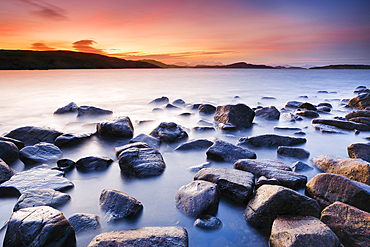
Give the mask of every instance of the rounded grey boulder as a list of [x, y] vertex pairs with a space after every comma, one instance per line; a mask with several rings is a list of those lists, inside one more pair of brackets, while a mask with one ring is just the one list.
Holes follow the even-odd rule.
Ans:
[[188, 137], [188, 135], [185, 130], [183, 130], [180, 126], [173, 122], [161, 122], [159, 126], [154, 129], [150, 134], [152, 136], [159, 139], [164, 142], [175, 142]]
[[52, 144], [48, 143], [39, 143], [32, 146], [28, 146], [19, 151], [19, 158], [26, 164], [41, 163], [45, 163], [58, 160], [62, 155], [62, 151], [56, 146]]
[[104, 170], [108, 168], [109, 166], [113, 161], [113, 160], [107, 157], [89, 156], [84, 158], [79, 159], [76, 163], [76, 167], [78, 170], [87, 171], [95, 171]]
[[19, 151], [17, 147], [14, 143], [6, 141], [0, 141], [0, 158], [8, 164], [10, 164], [18, 159], [19, 155]]
[[83, 231], [100, 229], [101, 227], [99, 221], [99, 217], [98, 215], [90, 214], [78, 213], [74, 213], [76, 214], [72, 214], [68, 219], [68, 220], [75, 230], [76, 233], [83, 232]]
[[114, 118], [108, 121], [98, 123], [97, 126], [97, 133], [101, 135], [102, 137], [119, 138], [132, 138], [133, 134], [134, 128], [131, 121], [129, 117], [125, 116], [125, 117]]

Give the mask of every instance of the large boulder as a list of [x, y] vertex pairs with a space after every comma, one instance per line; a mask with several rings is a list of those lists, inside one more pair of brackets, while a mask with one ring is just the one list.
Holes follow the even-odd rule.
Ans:
[[198, 106], [198, 111], [200, 114], [207, 115], [214, 114], [216, 110], [216, 107], [210, 104], [202, 104]]
[[180, 144], [177, 148], [176, 146], [175, 151], [177, 150], [181, 151], [190, 150], [198, 150], [207, 149], [214, 144], [213, 143], [213, 142], [206, 139], [199, 139], [195, 140], [191, 140], [187, 142]]
[[271, 228], [274, 220], [280, 215], [314, 216], [318, 218], [320, 215], [320, 207], [316, 200], [312, 199], [297, 192], [291, 189], [275, 185], [264, 185], [257, 189], [256, 195], [250, 200], [245, 210], [244, 215], [247, 222], [253, 226], [261, 228]]
[[7, 163], [10, 164], [17, 160], [19, 156], [19, 151], [17, 147], [14, 143], [6, 141], [0, 141], [0, 159], [1, 159]]
[[121, 152], [119, 156], [119, 165], [122, 173], [133, 175], [139, 177], [144, 177], [157, 176], [163, 173], [166, 166], [162, 156], [158, 150], [151, 148], [130, 148]]
[[21, 141], [27, 146], [36, 144], [42, 142], [50, 143], [54, 143], [55, 139], [59, 136], [63, 134], [64, 133], [48, 128], [42, 128], [30, 126], [25, 126], [27, 127], [21, 127], [14, 130], [13, 130], [6, 135], [4, 136], [7, 137], [12, 138]]
[[337, 201], [343, 202], [347, 204], [351, 205], [363, 210], [370, 212], [370, 186], [365, 184], [354, 181], [340, 175], [329, 173], [319, 173], [307, 183], [306, 188], [306, 195], [307, 195], [317, 200], [321, 207], [321, 209]]
[[233, 144], [221, 140], [217, 140], [217, 141], [213, 143], [213, 145], [208, 148], [206, 152], [207, 158], [218, 161], [222, 161], [233, 162], [233, 163], [240, 159], [255, 159], [257, 155], [253, 152], [247, 149], [233, 145]]
[[27, 246], [34, 247], [38, 246], [43, 247], [51, 246], [60, 247], [72, 247], [76, 245], [75, 231], [68, 221], [60, 211], [48, 206], [41, 206], [37, 207], [33, 207], [21, 209], [13, 213], [9, 221], [3, 244], [8, 247], [12, 247]]
[[353, 122], [352, 121], [333, 119], [313, 119], [312, 122], [312, 124], [323, 124], [337, 127], [337, 128], [349, 130], [354, 130], [356, 129], [362, 131], [370, 131], [370, 126], [369, 126], [365, 124]]
[[14, 174], [13, 170], [0, 158], [0, 184], [10, 179]]
[[0, 136], [0, 141], [4, 141], [11, 142], [15, 144], [20, 151], [24, 146], [25, 146], [23, 142], [12, 138]]
[[198, 217], [204, 215], [215, 215], [218, 209], [219, 197], [219, 193], [217, 189], [217, 185], [213, 183], [201, 180], [197, 180], [190, 183], [181, 187], [178, 191], [175, 198], [176, 203], [176, 207], [183, 213], [193, 218]]
[[302, 144], [306, 142], [306, 138], [301, 138], [271, 134], [263, 134], [265, 135], [261, 135], [249, 137], [243, 137], [238, 140], [237, 145], [240, 146], [246, 145], [247, 146], [251, 145], [255, 147], [270, 147], [285, 146], [289, 146]]
[[357, 159], [345, 158], [332, 155], [320, 155], [312, 158], [312, 162], [320, 169], [326, 172], [331, 173], [342, 175], [350, 179], [370, 185], [370, 163], [365, 161], [361, 159]]
[[97, 133], [101, 135], [102, 137], [115, 138], [132, 138], [133, 134], [134, 128], [129, 117], [125, 116], [126, 117], [121, 117], [112, 119], [107, 121], [101, 122], [97, 124]]
[[368, 143], [354, 143], [356, 144], [351, 144], [351, 145], [347, 147], [348, 155], [350, 158], [359, 159], [366, 160], [364, 161], [370, 162], [370, 144]]
[[102, 233], [98, 235], [89, 243], [88, 247], [128, 246], [153, 247], [167, 246], [188, 247], [188, 234], [185, 228], [179, 227], [145, 227], [141, 228], [132, 230], [125, 230]]
[[98, 171], [107, 169], [113, 161], [113, 160], [107, 157], [97, 156], [89, 156], [79, 159], [76, 163], [76, 167], [78, 170], [85, 171]]
[[72, 102], [70, 102], [70, 103], [63, 107], [57, 109], [54, 113], [55, 114], [59, 114], [72, 113], [76, 113], [78, 108], [78, 105], [76, 103]]
[[54, 189], [29, 189], [31, 190], [24, 191], [20, 197], [19, 197], [17, 202], [15, 206], [14, 207], [13, 211], [16, 211], [20, 209], [30, 207], [45, 206], [49, 206], [55, 208], [61, 206], [62, 206], [68, 202], [71, 198], [68, 194], [53, 190]]
[[260, 108], [255, 111], [255, 115], [256, 117], [260, 117], [269, 120], [278, 120], [280, 116], [280, 113], [278, 109], [274, 106], [269, 106], [271, 107], [266, 107]]
[[158, 149], [160, 145], [160, 139], [154, 137], [143, 133], [133, 138], [128, 142], [132, 143], [139, 142], [144, 142], [148, 144], [149, 146], [149, 147], [153, 148]]
[[269, 246], [274, 247], [294, 247], [304, 247], [308, 246], [315, 247], [320, 247], [324, 246], [329, 247], [342, 247], [341, 243], [335, 233], [326, 225], [316, 218], [311, 216], [280, 216], [276, 218], [272, 226], [271, 233], [269, 241]]
[[150, 134], [152, 136], [159, 139], [164, 142], [175, 142], [183, 139], [188, 137], [188, 135], [185, 130], [183, 130], [180, 126], [173, 122], [161, 122], [160, 125], [155, 128]]
[[194, 180], [203, 180], [211, 182], [217, 184], [217, 187], [222, 195], [231, 199], [239, 203], [247, 203], [251, 196], [253, 192], [254, 184], [254, 175], [251, 173], [229, 168], [203, 168], [194, 175]]
[[348, 103], [349, 106], [352, 106], [361, 110], [365, 110], [366, 108], [370, 106], [370, 93], [363, 93], [365, 94], [361, 94], [356, 97], [352, 98]]
[[91, 137], [94, 134], [88, 133], [73, 134], [71, 133], [66, 133], [57, 137], [54, 142], [54, 145], [58, 146], [60, 148], [64, 146], [73, 145], [77, 144]]
[[252, 126], [252, 124], [255, 114], [253, 110], [246, 105], [244, 104], [239, 104], [235, 105], [229, 105], [217, 106], [217, 108], [214, 117], [215, 120], [222, 123], [235, 125], [238, 128], [248, 128]]
[[62, 152], [58, 147], [52, 144], [48, 143], [39, 143], [32, 146], [28, 146], [19, 151], [19, 157], [22, 162], [26, 164], [45, 163], [56, 161], [61, 157], [63, 153]]
[[85, 231], [100, 229], [101, 227], [99, 221], [99, 215], [80, 213], [73, 213], [68, 219], [69, 223], [72, 225], [75, 230], [76, 233], [79, 233]]
[[77, 117], [93, 116], [110, 115], [114, 113], [110, 110], [107, 110], [99, 108], [92, 106], [79, 106], [77, 110]]
[[128, 217], [133, 217], [142, 211], [143, 207], [142, 203], [136, 199], [123, 192], [115, 190], [108, 189], [104, 189], [100, 195], [99, 204], [102, 210], [106, 212], [108, 220], [115, 220]]
[[321, 221], [327, 225], [336, 234], [343, 245], [347, 247], [356, 246], [369, 246], [370, 240], [370, 213], [360, 210], [355, 207], [346, 204], [341, 202], [335, 202], [329, 206], [324, 209], [321, 214]]
[[277, 150], [277, 153], [280, 155], [284, 156], [293, 157], [297, 158], [302, 159], [308, 158], [310, 154], [308, 151], [302, 148], [293, 147], [285, 146], [279, 146]]

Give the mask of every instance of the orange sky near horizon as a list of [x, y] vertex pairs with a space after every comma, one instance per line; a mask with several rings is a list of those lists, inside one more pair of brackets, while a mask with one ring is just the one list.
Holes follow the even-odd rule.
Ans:
[[0, 2], [0, 49], [68, 50], [97, 53], [129, 59], [153, 59], [168, 63], [230, 63], [244, 61], [251, 63], [301, 65], [305, 64], [320, 65], [344, 63], [361, 64], [370, 64], [370, 1], [333, 1], [241, 0], [230, 0], [226, 1], [216, 0], [184, 0], [180, 1], [158, 0], [92, 0], [88, 1], [70, 0], [59, 1], [55, 0], [11, 0]]

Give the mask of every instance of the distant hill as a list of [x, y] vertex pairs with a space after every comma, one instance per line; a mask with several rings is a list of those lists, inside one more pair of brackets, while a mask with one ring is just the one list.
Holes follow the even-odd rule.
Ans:
[[127, 60], [97, 54], [67, 51], [41, 51], [19, 50], [0, 50], [0, 70], [22, 70], [27, 69], [31, 70], [38, 69], [101, 69], [136, 68], [162, 68], [159, 66], [148, 62]]
[[250, 64], [243, 62], [237, 62], [239, 63], [235, 63], [227, 65], [218, 65], [214, 66], [202, 65], [198, 65], [194, 67], [196, 68], [224, 68], [247, 69], [273, 69], [275, 68], [271, 66], [261, 65]]
[[370, 69], [370, 65], [349, 65], [343, 64], [345, 65], [333, 65], [318, 67], [313, 67], [309, 69]]
[[166, 64], [162, 62], [154, 60], [148, 59], [144, 59], [140, 60], [136, 60], [139, 61], [150, 63], [158, 66], [162, 68], [182, 68], [187, 66], [181, 66], [169, 64]]

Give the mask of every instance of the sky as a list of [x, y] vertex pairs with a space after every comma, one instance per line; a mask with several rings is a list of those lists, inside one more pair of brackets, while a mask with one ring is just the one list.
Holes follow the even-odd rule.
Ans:
[[96, 53], [133, 60], [146, 59], [153, 59], [170, 64], [228, 64], [242, 61], [255, 64], [282, 65], [288, 64], [297, 66], [312, 65], [347, 64], [370, 64], [370, 0], [187, 0], [53, 0], [0, 0], [0, 49], [43, 50], [67, 50]]

